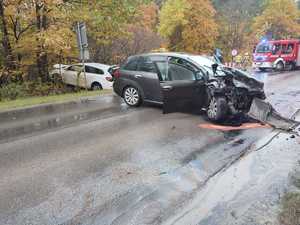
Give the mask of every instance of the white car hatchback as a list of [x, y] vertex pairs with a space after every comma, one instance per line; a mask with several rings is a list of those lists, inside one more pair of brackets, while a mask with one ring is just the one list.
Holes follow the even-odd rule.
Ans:
[[74, 86], [78, 86], [83, 88], [87, 88], [93, 90], [112, 89], [112, 84], [113, 78], [109, 71], [112, 67], [112, 66], [96, 63], [85, 63], [85, 67], [83, 67], [83, 64], [65, 65], [60, 65], [58, 64], [54, 65], [54, 69], [51, 73], [53, 76], [61, 74], [62, 81], [66, 84]]

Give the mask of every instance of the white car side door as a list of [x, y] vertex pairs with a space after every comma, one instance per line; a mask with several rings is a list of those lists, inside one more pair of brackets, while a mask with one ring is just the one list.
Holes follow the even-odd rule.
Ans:
[[[100, 69], [92, 66], [85, 66], [86, 76], [86, 80], [87, 86], [88, 88], [92, 88], [92, 85], [96, 83], [100, 84], [103, 88], [103, 79], [105, 79], [103, 70]], [[83, 73], [80, 77], [81, 77], [81, 83], [82, 87], [85, 87], [85, 78]]]
[[63, 74], [63, 79], [66, 84], [68, 84], [72, 85], [77, 86], [77, 79], [78, 73], [82, 74], [82, 67], [79, 65], [73, 65], [66, 69], [64, 73]]

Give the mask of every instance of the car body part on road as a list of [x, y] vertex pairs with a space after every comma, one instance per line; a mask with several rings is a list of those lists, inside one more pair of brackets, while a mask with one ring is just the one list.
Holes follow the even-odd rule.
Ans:
[[248, 112], [254, 97], [265, 99], [264, 84], [249, 76], [246, 73], [236, 69], [222, 66], [217, 64], [208, 57], [179, 53], [151, 53], [129, 57], [127, 61], [115, 72], [114, 79], [114, 90], [119, 96], [123, 97], [126, 103], [130, 106], [138, 106], [143, 102], [162, 104], [164, 113], [195, 111], [206, 110], [209, 119], [213, 121], [220, 121], [226, 119], [229, 115]]
[[[53, 77], [61, 75], [62, 81], [66, 84], [74, 86], [78, 86], [82, 88], [87, 88], [92, 90], [111, 89], [112, 87], [112, 82], [113, 78], [111, 74], [114, 67], [107, 65], [96, 63], [85, 63], [85, 68], [83, 68], [83, 64], [65, 65], [60, 66], [59, 64], [54, 65], [54, 70], [50, 72]], [[85, 76], [86, 73], [86, 78]]]
[[255, 51], [253, 55], [253, 67], [264, 71], [268, 69], [274, 69], [278, 71], [283, 71], [286, 67], [292, 70], [300, 66], [300, 40], [273, 40], [271, 41], [264, 41], [259, 43], [256, 47]]
[[273, 108], [271, 104], [264, 101], [260, 99], [254, 98], [249, 112], [248, 115], [253, 118], [264, 123], [268, 124], [277, 129], [279, 129], [287, 131], [291, 131], [297, 126], [300, 124], [300, 122], [296, 121], [295, 120], [286, 118], [282, 116]]
[[257, 123], [257, 122], [255, 123], [245, 123], [239, 126], [226, 126], [222, 125], [212, 124], [207, 123], [199, 124], [198, 127], [204, 129], [216, 130], [225, 131], [235, 131], [251, 129], [264, 128], [269, 128], [270, 126], [266, 124]]

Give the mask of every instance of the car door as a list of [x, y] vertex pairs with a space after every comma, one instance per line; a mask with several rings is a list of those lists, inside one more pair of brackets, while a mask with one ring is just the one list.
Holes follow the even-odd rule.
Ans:
[[172, 57], [173, 58], [168, 59], [167, 74], [166, 80], [161, 82], [161, 86], [163, 94], [163, 113], [182, 112], [186, 112], [199, 111], [203, 105], [207, 97], [206, 94], [206, 87], [204, 79], [203, 80], [204, 76], [203, 72], [191, 63], [186, 60]]
[[[100, 83], [98, 84], [102, 85], [101, 79], [101, 75], [105, 74], [104, 73], [102, 70], [100, 71], [96, 68], [92, 66], [86, 65], [85, 68], [85, 75], [83, 71], [80, 75], [80, 86], [82, 87], [86, 87], [91, 88], [91, 84], [92, 86], [93, 82], [95, 82]], [[97, 74], [100, 73], [102, 74]]]
[[145, 99], [151, 101], [161, 103], [163, 102], [163, 98], [161, 89], [160, 82], [158, 75], [158, 71], [156, 66], [153, 60], [159, 60], [149, 56], [142, 56], [139, 58], [137, 78], [137, 82], [139, 83], [143, 90], [144, 91]]
[[79, 65], [73, 65], [71, 66], [64, 71], [63, 76], [63, 81], [67, 84], [73, 85], [76, 86], [77, 84], [77, 77], [78, 73], [82, 71], [82, 67]]

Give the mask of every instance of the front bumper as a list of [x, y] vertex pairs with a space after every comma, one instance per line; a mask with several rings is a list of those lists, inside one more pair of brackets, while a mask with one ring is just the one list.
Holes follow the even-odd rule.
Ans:
[[274, 67], [273, 63], [269, 62], [253, 62], [253, 68], [274, 68]]

